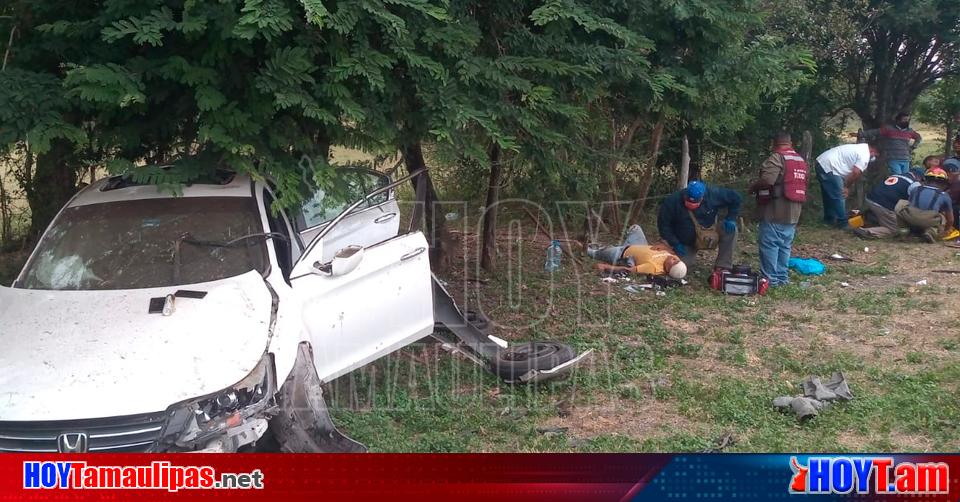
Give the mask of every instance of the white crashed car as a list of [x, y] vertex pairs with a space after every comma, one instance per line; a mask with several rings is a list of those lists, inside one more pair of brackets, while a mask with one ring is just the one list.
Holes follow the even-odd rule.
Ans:
[[378, 172], [349, 168], [340, 173], [347, 193], [355, 193], [353, 204], [338, 203], [318, 190], [299, 211], [274, 213], [269, 209], [275, 197], [269, 184], [224, 172], [207, 181], [181, 187], [178, 195], [119, 176], [101, 180], [78, 193], [51, 223], [12, 287], [0, 290], [0, 451], [36, 452], [229, 451], [254, 448], [269, 430], [284, 451], [358, 451], [364, 448], [336, 431], [324, 403], [321, 385], [430, 334], [512, 381], [532, 381], [560, 374], [581, 360], [568, 346], [546, 343], [522, 344], [511, 348], [464, 318], [431, 272], [425, 236], [419, 231], [399, 232], [399, 209], [392, 189], [410, 178], [393, 182]]

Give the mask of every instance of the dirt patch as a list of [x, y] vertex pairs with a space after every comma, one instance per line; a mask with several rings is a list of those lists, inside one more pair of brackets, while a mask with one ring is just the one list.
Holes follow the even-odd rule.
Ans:
[[[957, 448], [955, 446], [949, 447], [947, 445], [937, 444], [929, 438], [916, 434], [908, 433], [900, 431], [891, 431], [886, 438], [893, 447], [893, 451], [923, 452], [940, 451], [945, 451]], [[863, 450], [863, 437], [859, 433], [851, 431], [845, 431], [837, 435], [837, 443], [845, 449], [854, 450]]]
[[601, 402], [585, 405], [578, 405], [566, 410], [565, 417], [553, 417], [542, 423], [543, 428], [567, 428], [568, 436], [587, 439], [603, 435], [619, 434], [636, 439], [647, 439], [653, 437], [664, 437], [679, 431], [689, 431], [697, 427], [694, 423], [679, 414], [675, 407], [663, 401], [650, 399], [640, 402], [611, 399], [606, 399]]

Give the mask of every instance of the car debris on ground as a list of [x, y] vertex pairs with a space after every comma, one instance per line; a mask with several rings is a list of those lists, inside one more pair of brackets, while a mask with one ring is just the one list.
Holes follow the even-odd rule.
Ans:
[[781, 396], [773, 399], [773, 406], [780, 411], [794, 413], [800, 421], [805, 421], [816, 416], [831, 403], [839, 401], [847, 401], [852, 400], [853, 396], [842, 370], [833, 373], [830, 379], [824, 384], [818, 376], [811, 376], [800, 383], [804, 393], [800, 396]]

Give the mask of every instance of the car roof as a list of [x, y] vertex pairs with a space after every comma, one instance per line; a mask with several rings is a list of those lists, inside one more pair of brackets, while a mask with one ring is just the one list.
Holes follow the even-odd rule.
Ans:
[[221, 184], [213, 181], [201, 181], [179, 187], [179, 194], [175, 194], [169, 187], [131, 183], [128, 178], [116, 177], [103, 178], [84, 188], [67, 206], [72, 207], [103, 203], [148, 199], [156, 199], [182, 197], [253, 197], [253, 181], [248, 175], [236, 174], [223, 179]]

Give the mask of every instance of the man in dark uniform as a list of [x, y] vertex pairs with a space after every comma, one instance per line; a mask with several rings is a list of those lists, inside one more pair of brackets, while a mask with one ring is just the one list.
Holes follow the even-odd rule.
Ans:
[[[737, 234], [737, 219], [743, 198], [735, 191], [721, 187], [709, 186], [701, 181], [691, 181], [687, 187], [670, 195], [661, 203], [658, 213], [658, 230], [661, 238], [667, 242], [688, 267], [695, 266], [697, 250], [719, 248], [715, 268], [731, 269]], [[719, 211], [725, 211], [725, 217], [722, 223], [718, 224]]]
[[896, 236], [899, 228], [897, 217], [894, 211], [897, 203], [903, 200], [908, 200], [911, 187], [918, 185], [923, 178], [923, 171], [919, 169], [913, 169], [906, 175], [892, 175], [874, 187], [865, 197], [865, 216], [869, 218], [871, 222], [876, 222], [875, 226], [859, 228], [854, 229], [854, 233], [861, 238], [870, 239], [882, 239]]

